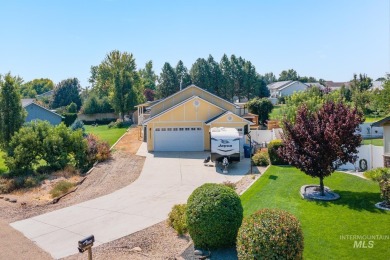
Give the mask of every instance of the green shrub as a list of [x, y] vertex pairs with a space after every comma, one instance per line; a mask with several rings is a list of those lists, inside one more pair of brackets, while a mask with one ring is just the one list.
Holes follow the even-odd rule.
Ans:
[[242, 260], [251, 259], [302, 259], [304, 244], [303, 234], [300, 223], [293, 215], [285, 211], [276, 209], [263, 209], [246, 218], [245, 218], [238, 232], [237, 241], [237, 247], [238, 259]]
[[131, 126], [131, 121], [125, 121], [125, 122], [119, 119], [115, 122], [112, 122], [108, 124], [108, 128], [127, 128]]
[[16, 184], [14, 180], [13, 179], [1, 178], [0, 179], [0, 193], [2, 193], [6, 194], [11, 192], [16, 189]]
[[84, 167], [86, 160], [86, 144], [81, 131], [73, 131], [62, 123], [56, 126], [52, 126], [47, 122], [39, 121], [25, 125], [15, 133], [11, 140], [5, 159], [5, 163], [12, 173], [12, 175], [25, 175], [37, 167], [42, 165], [42, 161], [46, 162], [44, 169], [38, 171], [44, 173], [49, 173], [54, 170], [62, 169], [67, 165], [71, 163], [80, 168]]
[[236, 189], [236, 184], [232, 182], [228, 181], [226, 181], [222, 183], [223, 185], [228, 187], [234, 190]]
[[24, 181], [23, 187], [24, 186], [26, 188], [31, 188], [37, 186], [39, 184], [39, 180], [38, 179], [31, 176], [27, 177]]
[[254, 165], [259, 166], [268, 166], [270, 162], [268, 161], [270, 161], [268, 153], [269, 152], [265, 150], [261, 150], [257, 152], [256, 153], [252, 158], [252, 161]]
[[63, 113], [62, 116], [64, 117], [63, 121], [67, 127], [71, 126], [75, 121], [77, 118], [77, 113]]
[[282, 140], [276, 139], [278, 140], [272, 140], [268, 145], [268, 153], [271, 165], [287, 165], [289, 164], [285, 161], [279, 156], [277, 150], [278, 152], [279, 147], [283, 146]]
[[187, 208], [186, 212], [188, 231], [196, 247], [211, 249], [216, 248], [228, 247], [235, 244], [237, 233], [242, 221], [243, 215], [243, 210], [239, 196], [232, 189], [221, 184], [214, 184], [208, 183], [197, 188], [190, 196], [187, 203]]
[[384, 201], [386, 205], [390, 207], [390, 173], [384, 173], [380, 178], [378, 182], [379, 182], [379, 184], [381, 192], [381, 196]]
[[52, 198], [55, 198], [60, 196], [66, 193], [73, 187], [74, 187], [74, 184], [70, 182], [63, 180], [61, 181], [59, 181], [50, 192]]
[[179, 235], [182, 235], [188, 232], [187, 228], [186, 219], [186, 204], [176, 204], [178, 205], [174, 205], [171, 211], [168, 216], [168, 222], [169, 226], [170, 226], [176, 230]]
[[379, 181], [384, 174], [390, 174], [390, 168], [377, 168], [370, 170], [363, 173], [363, 175], [367, 178], [375, 181]]

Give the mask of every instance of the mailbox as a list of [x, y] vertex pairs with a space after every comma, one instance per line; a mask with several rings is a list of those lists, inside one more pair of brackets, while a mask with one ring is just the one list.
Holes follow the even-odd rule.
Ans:
[[79, 241], [78, 242], [78, 249], [81, 254], [92, 247], [95, 240], [93, 235], [90, 236], [85, 238]]

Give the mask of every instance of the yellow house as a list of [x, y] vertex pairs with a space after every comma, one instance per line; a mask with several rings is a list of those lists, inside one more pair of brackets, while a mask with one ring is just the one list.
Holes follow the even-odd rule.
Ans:
[[213, 94], [194, 85], [192, 85], [164, 99], [150, 107], [150, 117], [143, 122], [144, 134], [146, 138], [148, 151], [199, 151], [210, 150], [210, 128], [215, 127], [225, 127], [236, 128], [242, 136], [245, 130], [249, 128], [253, 123], [239, 116], [240, 107]]

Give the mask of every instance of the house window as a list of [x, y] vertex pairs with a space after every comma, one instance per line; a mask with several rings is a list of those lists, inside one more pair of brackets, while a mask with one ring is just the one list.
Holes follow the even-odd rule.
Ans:
[[172, 131], [172, 128], [167, 128], [167, 131]]
[[197, 130], [200, 131], [203, 129], [198, 127]]
[[179, 128], [179, 131], [184, 131], [184, 128]]
[[160, 131], [160, 128], [156, 128], [155, 131]]
[[197, 129], [195, 128], [191, 128], [192, 131], [195, 131]]
[[161, 131], [166, 131], [166, 128], [161, 128]]
[[185, 128], [185, 131], [190, 131], [190, 128]]
[[173, 131], [178, 131], [178, 128], [173, 128]]
[[242, 132], [244, 130], [241, 128], [237, 128], [238, 133], [239, 132]]

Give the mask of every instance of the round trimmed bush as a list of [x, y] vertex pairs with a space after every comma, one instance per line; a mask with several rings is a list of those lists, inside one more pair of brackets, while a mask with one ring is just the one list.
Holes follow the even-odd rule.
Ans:
[[238, 232], [237, 239], [237, 251], [239, 260], [250, 259], [302, 259], [302, 257], [304, 246], [304, 239], [300, 223], [296, 217], [286, 211], [275, 209], [263, 209], [246, 218], [245, 218]]
[[224, 185], [218, 184], [212, 184], [208, 183], [197, 188], [190, 196], [187, 203], [187, 209], [186, 213], [187, 219], [187, 225], [188, 231], [196, 247], [207, 249], [213, 249], [234, 246], [236, 239], [238, 230], [242, 222], [243, 216], [243, 210], [240, 199], [236, 192], [232, 189]]

